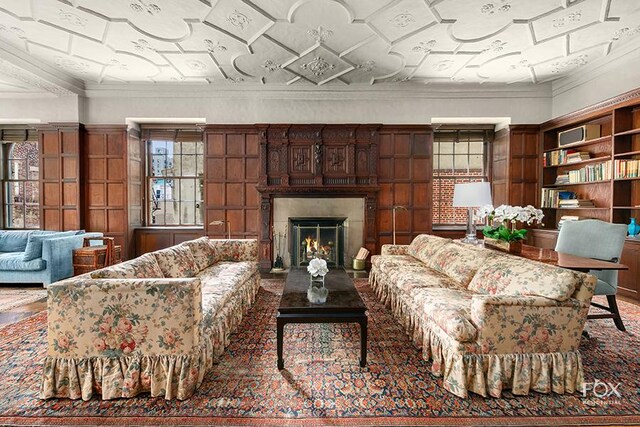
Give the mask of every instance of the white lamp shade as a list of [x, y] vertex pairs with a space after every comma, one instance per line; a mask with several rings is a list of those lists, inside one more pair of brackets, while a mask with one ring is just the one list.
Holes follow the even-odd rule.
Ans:
[[492, 204], [490, 182], [473, 182], [469, 183], [455, 184], [454, 190], [453, 207], [480, 207], [486, 205]]

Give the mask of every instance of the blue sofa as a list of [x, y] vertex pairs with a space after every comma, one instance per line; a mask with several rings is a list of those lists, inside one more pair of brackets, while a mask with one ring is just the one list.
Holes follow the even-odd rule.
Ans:
[[102, 237], [102, 233], [86, 233], [82, 231], [72, 231], [60, 232], [35, 230], [31, 231], [13, 230], [6, 231], [0, 230], [0, 283], [42, 283], [45, 287], [49, 284], [73, 276], [72, 249], [82, 247], [84, 237]]

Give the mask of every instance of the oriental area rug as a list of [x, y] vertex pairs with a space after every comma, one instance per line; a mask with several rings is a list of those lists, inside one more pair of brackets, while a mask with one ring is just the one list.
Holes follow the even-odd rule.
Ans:
[[380, 304], [364, 279], [356, 279], [356, 285], [369, 309], [369, 351], [367, 368], [359, 368], [359, 330], [357, 325], [288, 325], [285, 330], [285, 370], [279, 372], [276, 366], [276, 330], [275, 317], [284, 282], [279, 280], [264, 280], [256, 303], [243, 322], [221, 360], [212, 370], [194, 396], [185, 401], [166, 401], [161, 398], [144, 397], [106, 401], [95, 398], [87, 402], [61, 399], [39, 400], [40, 375], [46, 348], [46, 311], [0, 330], [0, 425], [255, 425], [259, 426], [374, 425], [616, 425], [640, 423], [640, 309], [635, 305], [619, 302], [628, 332], [618, 332], [611, 320], [588, 321], [589, 339], [583, 338], [581, 349], [587, 382], [601, 382], [598, 394], [546, 395], [535, 393], [520, 398], [505, 392], [502, 399], [484, 398], [473, 394], [467, 399], [461, 399], [443, 389], [441, 380], [429, 374], [430, 362], [424, 361], [386, 308]]

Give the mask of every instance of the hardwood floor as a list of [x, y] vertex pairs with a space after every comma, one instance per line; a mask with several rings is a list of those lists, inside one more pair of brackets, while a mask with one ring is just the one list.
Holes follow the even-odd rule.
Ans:
[[[46, 310], [47, 306], [46, 296], [36, 301], [28, 303], [5, 310], [0, 311], [0, 327], [5, 326], [3, 325], [14, 323], [20, 320], [31, 316], [43, 310]], [[32, 291], [42, 291], [42, 285], [26, 285], [22, 286], [0, 286], [0, 296], [2, 295], [3, 291], [8, 292], [19, 290]]]

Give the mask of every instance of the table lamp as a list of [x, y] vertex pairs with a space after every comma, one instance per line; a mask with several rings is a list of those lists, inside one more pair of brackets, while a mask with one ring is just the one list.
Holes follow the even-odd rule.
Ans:
[[474, 208], [492, 204], [490, 182], [472, 182], [468, 183], [455, 184], [453, 202], [453, 207], [464, 207], [468, 208], [467, 228], [466, 235], [462, 242], [473, 244], [477, 244], [476, 227], [474, 219]]

